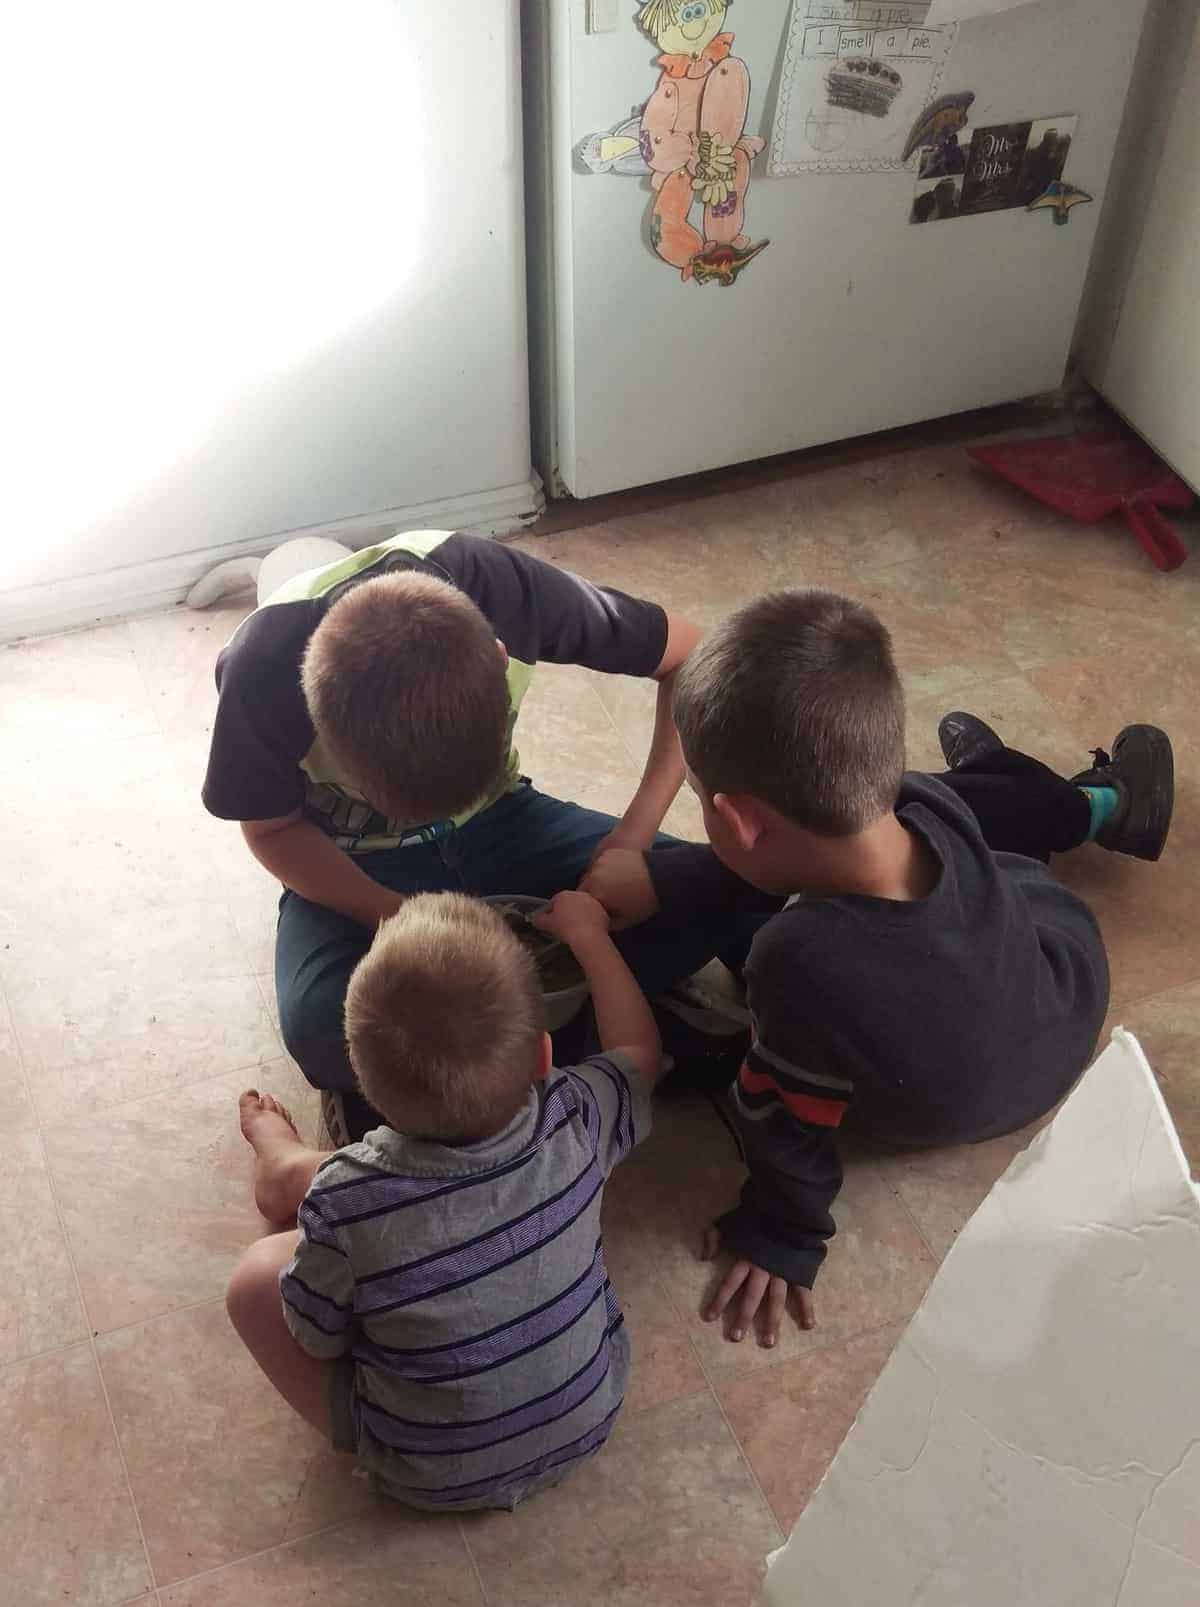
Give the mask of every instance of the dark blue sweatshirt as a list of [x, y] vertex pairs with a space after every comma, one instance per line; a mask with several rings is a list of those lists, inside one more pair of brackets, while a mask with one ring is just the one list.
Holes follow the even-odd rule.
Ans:
[[[925, 898], [907, 903], [857, 895], [794, 898], [761, 928], [751, 949], [745, 977], [756, 1038], [732, 1091], [733, 1109], [750, 1175], [739, 1203], [719, 1223], [728, 1248], [793, 1283], [811, 1287], [835, 1227], [829, 1209], [843, 1178], [836, 1137], [842, 1123], [889, 1146], [922, 1147], [981, 1141], [1018, 1129], [1045, 1113], [1068, 1091], [1092, 1057], [1108, 1004], [1108, 968], [1099, 928], [1091, 912], [1037, 861], [988, 849], [972, 812], [940, 781], [910, 773], [895, 807], [901, 822], [927, 842], [939, 866], [936, 885]], [[659, 901], [665, 912], [710, 911], [763, 898], [725, 868], [706, 846], [686, 845], [646, 856]]]

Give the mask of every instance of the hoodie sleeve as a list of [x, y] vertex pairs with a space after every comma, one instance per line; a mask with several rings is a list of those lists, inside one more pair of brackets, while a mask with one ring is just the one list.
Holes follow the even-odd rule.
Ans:
[[830, 1209], [843, 1181], [837, 1131], [854, 1098], [854, 1083], [833, 1039], [814, 1022], [804, 957], [812, 934], [802, 910], [795, 908], [768, 922], [755, 940], [745, 974], [755, 1035], [732, 1092], [733, 1111], [749, 1174], [738, 1205], [718, 1222], [725, 1244], [738, 1255], [793, 1284], [811, 1287], [836, 1228]]
[[738, 1204], [717, 1222], [725, 1246], [736, 1255], [791, 1283], [811, 1289], [835, 1229], [830, 1207], [842, 1184], [842, 1166], [833, 1132], [794, 1120], [779, 1107], [756, 1120], [737, 1109], [737, 1125], [749, 1172]]
[[782, 908], [785, 899], [761, 892], [726, 868], [707, 844], [682, 843], [653, 849], [646, 853], [645, 858], [660, 910], [669, 916], [684, 917], [719, 913], [737, 908], [771, 914]]

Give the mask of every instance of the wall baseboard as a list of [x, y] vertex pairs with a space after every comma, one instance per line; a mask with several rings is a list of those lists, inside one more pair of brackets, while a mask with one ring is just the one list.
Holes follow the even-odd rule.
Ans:
[[262, 556], [286, 540], [299, 536], [330, 537], [356, 549], [406, 529], [445, 528], [493, 536], [512, 533], [531, 523], [542, 510], [545, 501], [540, 479], [532, 472], [529, 480], [489, 491], [408, 507], [387, 509], [333, 522], [298, 528], [97, 573], [0, 592], [0, 642], [75, 629], [113, 619], [169, 607], [182, 601], [191, 587], [217, 564], [237, 557]]

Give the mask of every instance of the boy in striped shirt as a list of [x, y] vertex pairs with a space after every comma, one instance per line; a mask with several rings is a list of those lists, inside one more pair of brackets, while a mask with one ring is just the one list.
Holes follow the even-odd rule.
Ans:
[[307, 1148], [278, 1103], [251, 1090], [240, 1099], [241, 1128], [256, 1152], [256, 1200], [268, 1220], [299, 1223], [252, 1245], [233, 1275], [226, 1300], [232, 1322], [263, 1371], [292, 1407], [368, 1470], [379, 1489], [413, 1506], [439, 1510], [514, 1506], [603, 1445], [620, 1406], [631, 1362], [621, 1313], [606, 1273], [598, 1224], [606, 1175], [650, 1130], [650, 1091], [661, 1069], [654, 1016], [608, 934], [604, 909], [584, 892], [562, 892], [537, 922], [571, 948], [589, 980], [602, 1052], [570, 1070], [552, 1068], [533, 962], [498, 914], [483, 902], [455, 894], [416, 896], [385, 922], [351, 979], [345, 1014], [350, 1056], [364, 1093], [388, 1123], [333, 1154]]

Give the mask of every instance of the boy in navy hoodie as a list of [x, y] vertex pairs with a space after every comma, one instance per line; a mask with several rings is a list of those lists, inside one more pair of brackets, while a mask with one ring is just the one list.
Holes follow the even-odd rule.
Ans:
[[803, 1326], [813, 1326], [812, 1286], [835, 1226], [829, 1210], [843, 1180], [837, 1138], [843, 1124], [891, 1148], [979, 1142], [1019, 1129], [1053, 1108], [1090, 1062], [1107, 1008], [1109, 979], [1103, 942], [1094, 916], [1045, 867], [1050, 855], [1092, 840], [1117, 851], [1156, 860], [1166, 838], [1173, 798], [1172, 755], [1166, 735], [1152, 726], [1128, 726], [1092, 768], [1070, 781], [1006, 747], [988, 726], [966, 713], [947, 716], [939, 730], [950, 771], [940, 778], [905, 772], [904, 701], [886, 629], [868, 609], [841, 597], [814, 591], [766, 595], [725, 621], [691, 656], [679, 675], [673, 707], [691, 784], [701, 802], [710, 845], [605, 853], [582, 884], [623, 924], [663, 912], [708, 917], [718, 909], [775, 908], [752, 944], [744, 975], [754, 1038], [728, 1097], [750, 1175], [740, 1198], [709, 1234], [735, 1258], [705, 1316], [730, 1312], [728, 1336], [739, 1340], [757, 1323], [761, 1343], [773, 1345], [790, 1292]]

